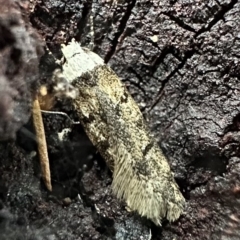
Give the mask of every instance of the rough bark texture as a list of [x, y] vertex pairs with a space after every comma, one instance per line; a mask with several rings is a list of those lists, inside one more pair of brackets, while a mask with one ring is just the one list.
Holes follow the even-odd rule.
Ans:
[[30, 115], [31, 103], [31, 93], [36, 88], [36, 84], [38, 80], [38, 67], [39, 55], [41, 52], [41, 46], [37, 39], [36, 33], [30, 27], [28, 23], [23, 21], [19, 7], [16, 3], [9, 1], [5, 1], [1, 0], [0, 3], [0, 60], [0, 140], [14, 138], [17, 130], [28, 121]]
[[[0, 10], [0, 100], [0, 131], [4, 139], [12, 137], [20, 126], [28, 119], [31, 91], [34, 91], [38, 81], [47, 82], [54, 67], [53, 61], [46, 55], [42, 58], [40, 68], [41, 78], [37, 77], [38, 61], [30, 61], [32, 67], [25, 67], [30, 63], [23, 58], [19, 59], [19, 52], [30, 51], [32, 55], [37, 56], [36, 46], [41, 45], [40, 40], [28, 40], [33, 28], [56, 56], [59, 56], [59, 44], [70, 40], [74, 37], [84, 46], [88, 47], [91, 39], [90, 15], [92, 11], [95, 34], [93, 50], [101, 56], [123, 80], [142, 110], [151, 129], [168, 159], [177, 181], [187, 201], [187, 205], [184, 215], [173, 224], [166, 223], [160, 228], [126, 210], [124, 204], [118, 201], [111, 193], [111, 175], [106, 166], [84, 134], [81, 126], [72, 126], [65, 117], [54, 115], [44, 115], [53, 182], [53, 191], [50, 195], [40, 183], [38, 160], [31, 121], [19, 131], [15, 142], [4, 141], [0, 145], [0, 197], [1, 201], [0, 220], [0, 239], [41, 239], [150, 239], [150, 231], [154, 240], [161, 239], [239, 239], [240, 215], [240, 153], [239, 149], [240, 103], [240, 0], [225, 1], [173, 1], [121, 0], [113, 1], [45, 0], [19, 1], [20, 7], [14, 3], [9, 7], [7, 15], [2, 0]], [[54, 109], [68, 113], [74, 120], [77, 116], [68, 102], [59, 101]], [[58, 133], [69, 126], [72, 130], [63, 141], [59, 140]], [[14, 31], [16, 25], [24, 28], [18, 36]], [[20, 123], [12, 121], [13, 116], [20, 116]], [[15, 47], [18, 41], [22, 41], [18, 50], [14, 55]], [[22, 107], [14, 109], [15, 104]], [[17, 15], [12, 17], [11, 10]], [[27, 24], [30, 19], [32, 28]], [[5, 128], [6, 123], [12, 126]], [[11, 21], [15, 22], [13, 28]]]

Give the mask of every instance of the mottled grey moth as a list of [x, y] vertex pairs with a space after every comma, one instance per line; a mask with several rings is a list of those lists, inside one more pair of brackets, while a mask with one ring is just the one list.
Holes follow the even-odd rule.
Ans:
[[66, 61], [63, 65], [63, 75], [66, 80], [78, 90], [79, 94], [73, 101], [76, 111], [83, 126], [88, 136], [105, 160], [113, 173], [112, 189], [117, 198], [122, 199], [127, 203], [128, 207], [151, 220], [157, 225], [161, 225], [161, 219], [165, 217], [170, 221], [176, 220], [183, 212], [185, 201], [174, 179], [173, 174], [165, 157], [157, 144], [150, 134], [141, 112], [139, 108], [118, 77], [104, 62], [98, 55], [88, 50], [83, 48], [73, 40], [70, 44], [62, 46], [62, 51]]

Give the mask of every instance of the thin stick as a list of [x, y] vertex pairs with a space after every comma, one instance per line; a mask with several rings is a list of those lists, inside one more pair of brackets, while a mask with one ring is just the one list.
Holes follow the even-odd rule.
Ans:
[[36, 133], [36, 136], [38, 144], [38, 149], [40, 160], [41, 170], [43, 179], [46, 186], [49, 191], [52, 191], [51, 178], [50, 172], [49, 161], [48, 155], [47, 146], [44, 128], [41, 111], [40, 106], [38, 99], [38, 96], [36, 95], [33, 101], [33, 121]]

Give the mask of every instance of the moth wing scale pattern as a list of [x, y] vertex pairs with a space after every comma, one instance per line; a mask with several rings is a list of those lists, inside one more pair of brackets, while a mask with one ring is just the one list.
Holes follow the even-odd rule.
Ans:
[[79, 92], [79, 96], [72, 101], [74, 105], [80, 120], [88, 136], [107, 163], [109, 167], [113, 172], [112, 190], [118, 199], [124, 200], [131, 209], [139, 213], [140, 215], [152, 220], [157, 225], [161, 225], [161, 220], [165, 217], [171, 222], [177, 220], [184, 210], [185, 200], [176, 183], [167, 160], [155, 140], [150, 136], [149, 131], [139, 108], [118, 77], [104, 62], [98, 55], [84, 48], [82, 48], [77, 42], [73, 41], [67, 45], [62, 45], [62, 51], [66, 61], [63, 67], [63, 74], [67, 81], [77, 88]]

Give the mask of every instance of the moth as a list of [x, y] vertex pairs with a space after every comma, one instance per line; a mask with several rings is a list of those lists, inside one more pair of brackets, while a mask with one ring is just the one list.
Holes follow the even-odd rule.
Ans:
[[102, 156], [113, 173], [112, 189], [117, 198], [124, 200], [130, 209], [151, 220], [157, 225], [161, 225], [161, 220], [165, 218], [172, 222], [179, 218], [184, 209], [185, 200], [176, 183], [167, 160], [156, 142], [152, 137], [147, 127], [140, 109], [116, 74], [106, 65], [101, 57], [89, 50], [82, 47], [74, 40], [67, 45], [62, 45], [62, 51], [65, 61], [62, 67], [62, 76], [66, 79], [68, 83], [75, 87], [79, 93], [77, 97], [72, 100], [73, 104], [87, 135]]

